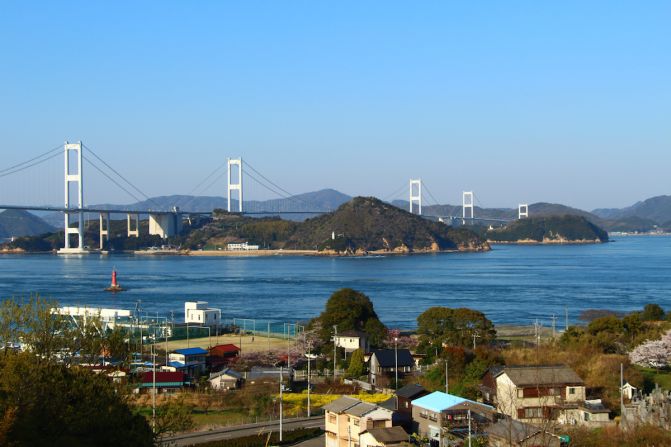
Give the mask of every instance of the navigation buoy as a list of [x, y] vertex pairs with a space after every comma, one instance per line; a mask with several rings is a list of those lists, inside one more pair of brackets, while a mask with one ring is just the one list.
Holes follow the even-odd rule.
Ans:
[[117, 274], [116, 269], [113, 269], [112, 274], [112, 279], [110, 287], [109, 287], [105, 289], [106, 291], [115, 292], [120, 292], [126, 290], [120, 286], [117, 281]]

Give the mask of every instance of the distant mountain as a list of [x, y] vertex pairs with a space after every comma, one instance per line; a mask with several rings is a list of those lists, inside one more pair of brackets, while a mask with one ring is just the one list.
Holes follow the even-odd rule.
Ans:
[[621, 220], [631, 218], [645, 219], [653, 222], [657, 225], [664, 225], [671, 220], [671, 196], [667, 195], [663, 195], [650, 198], [625, 208], [619, 209], [595, 209], [592, 213], [605, 219], [614, 220]]
[[54, 227], [48, 224], [42, 219], [27, 211], [21, 210], [6, 210], [0, 213], [0, 238], [5, 239], [13, 237], [30, 236], [40, 235], [54, 231]]

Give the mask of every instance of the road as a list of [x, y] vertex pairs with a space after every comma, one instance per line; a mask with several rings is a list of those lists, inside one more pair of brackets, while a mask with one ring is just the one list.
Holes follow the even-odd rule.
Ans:
[[[187, 433], [178, 435], [165, 439], [165, 445], [184, 446], [196, 445], [207, 442], [238, 438], [244, 436], [264, 434], [267, 435], [268, 431], [279, 431], [279, 421], [272, 421], [226, 427], [214, 430]], [[324, 428], [324, 416], [317, 416], [310, 418], [303, 418], [287, 419], [283, 421], [283, 430], [288, 431], [300, 428], [313, 428], [317, 427]]]

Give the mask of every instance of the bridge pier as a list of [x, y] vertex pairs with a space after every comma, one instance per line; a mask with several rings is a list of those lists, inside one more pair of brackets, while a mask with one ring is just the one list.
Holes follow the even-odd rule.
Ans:
[[110, 236], [109, 238], [110, 218], [110, 213], [104, 213], [100, 212], [99, 215], [99, 245], [101, 252], [104, 248], [104, 244], [105, 240], [109, 242]]
[[518, 207], [518, 219], [527, 218], [529, 217], [529, 213], [528, 204], [519, 204]]
[[418, 213], [420, 215], [422, 215], [422, 184], [421, 179], [410, 179], [409, 184], [409, 212], [413, 214], [413, 205], [417, 203]]
[[[127, 213], [127, 237], [139, 237], [139, 225], [140, 221], [139, 218], [139, 214], [135, 214]], [[134, 230], [133, 227], [133, 222], [134, 224]]]
[[158, 235], [162, 238], [165, 239], [173, 236], [180, 232], [182, 228], [182, 219], [178, 209], [176, 209], [172, 214], [149, 214], [149, 235]]
[[[243, 213], [243, 191], [242, 187], [243, 183], [242, 158], [234, 159], [228, 158], [228, 175], [227, 190], [228, 212], [232, 212], [232, 192], [237, 190], [238, 196], [238, 212]], [[234, 168], [237, 172], [237, 179], [234, 179], [233, 174]]]
[[466, 225], [466, 220], [467, 218], [473, 221], [474, 217], [474, 195], [472, 191], [464, 191], [462, 197], [462, 225]]

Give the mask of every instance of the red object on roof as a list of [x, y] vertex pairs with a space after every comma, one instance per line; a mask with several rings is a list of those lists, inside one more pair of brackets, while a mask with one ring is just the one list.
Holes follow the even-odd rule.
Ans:
[[[156, 371], [156, 383], [177, 382], [185, 382], [185, 374], [182, 372], [162, 372]], [[143, 383], [153, 383], [153, 372], [145, 372], [143, 375]]]
[[230, 354], [237, 355], [240, 350], [236, 345], [232, 344], [223, 344], [221, 345], [217, 345], [211, 348], [210, 349], [210, 355], [221, 356], [232, 355]]

